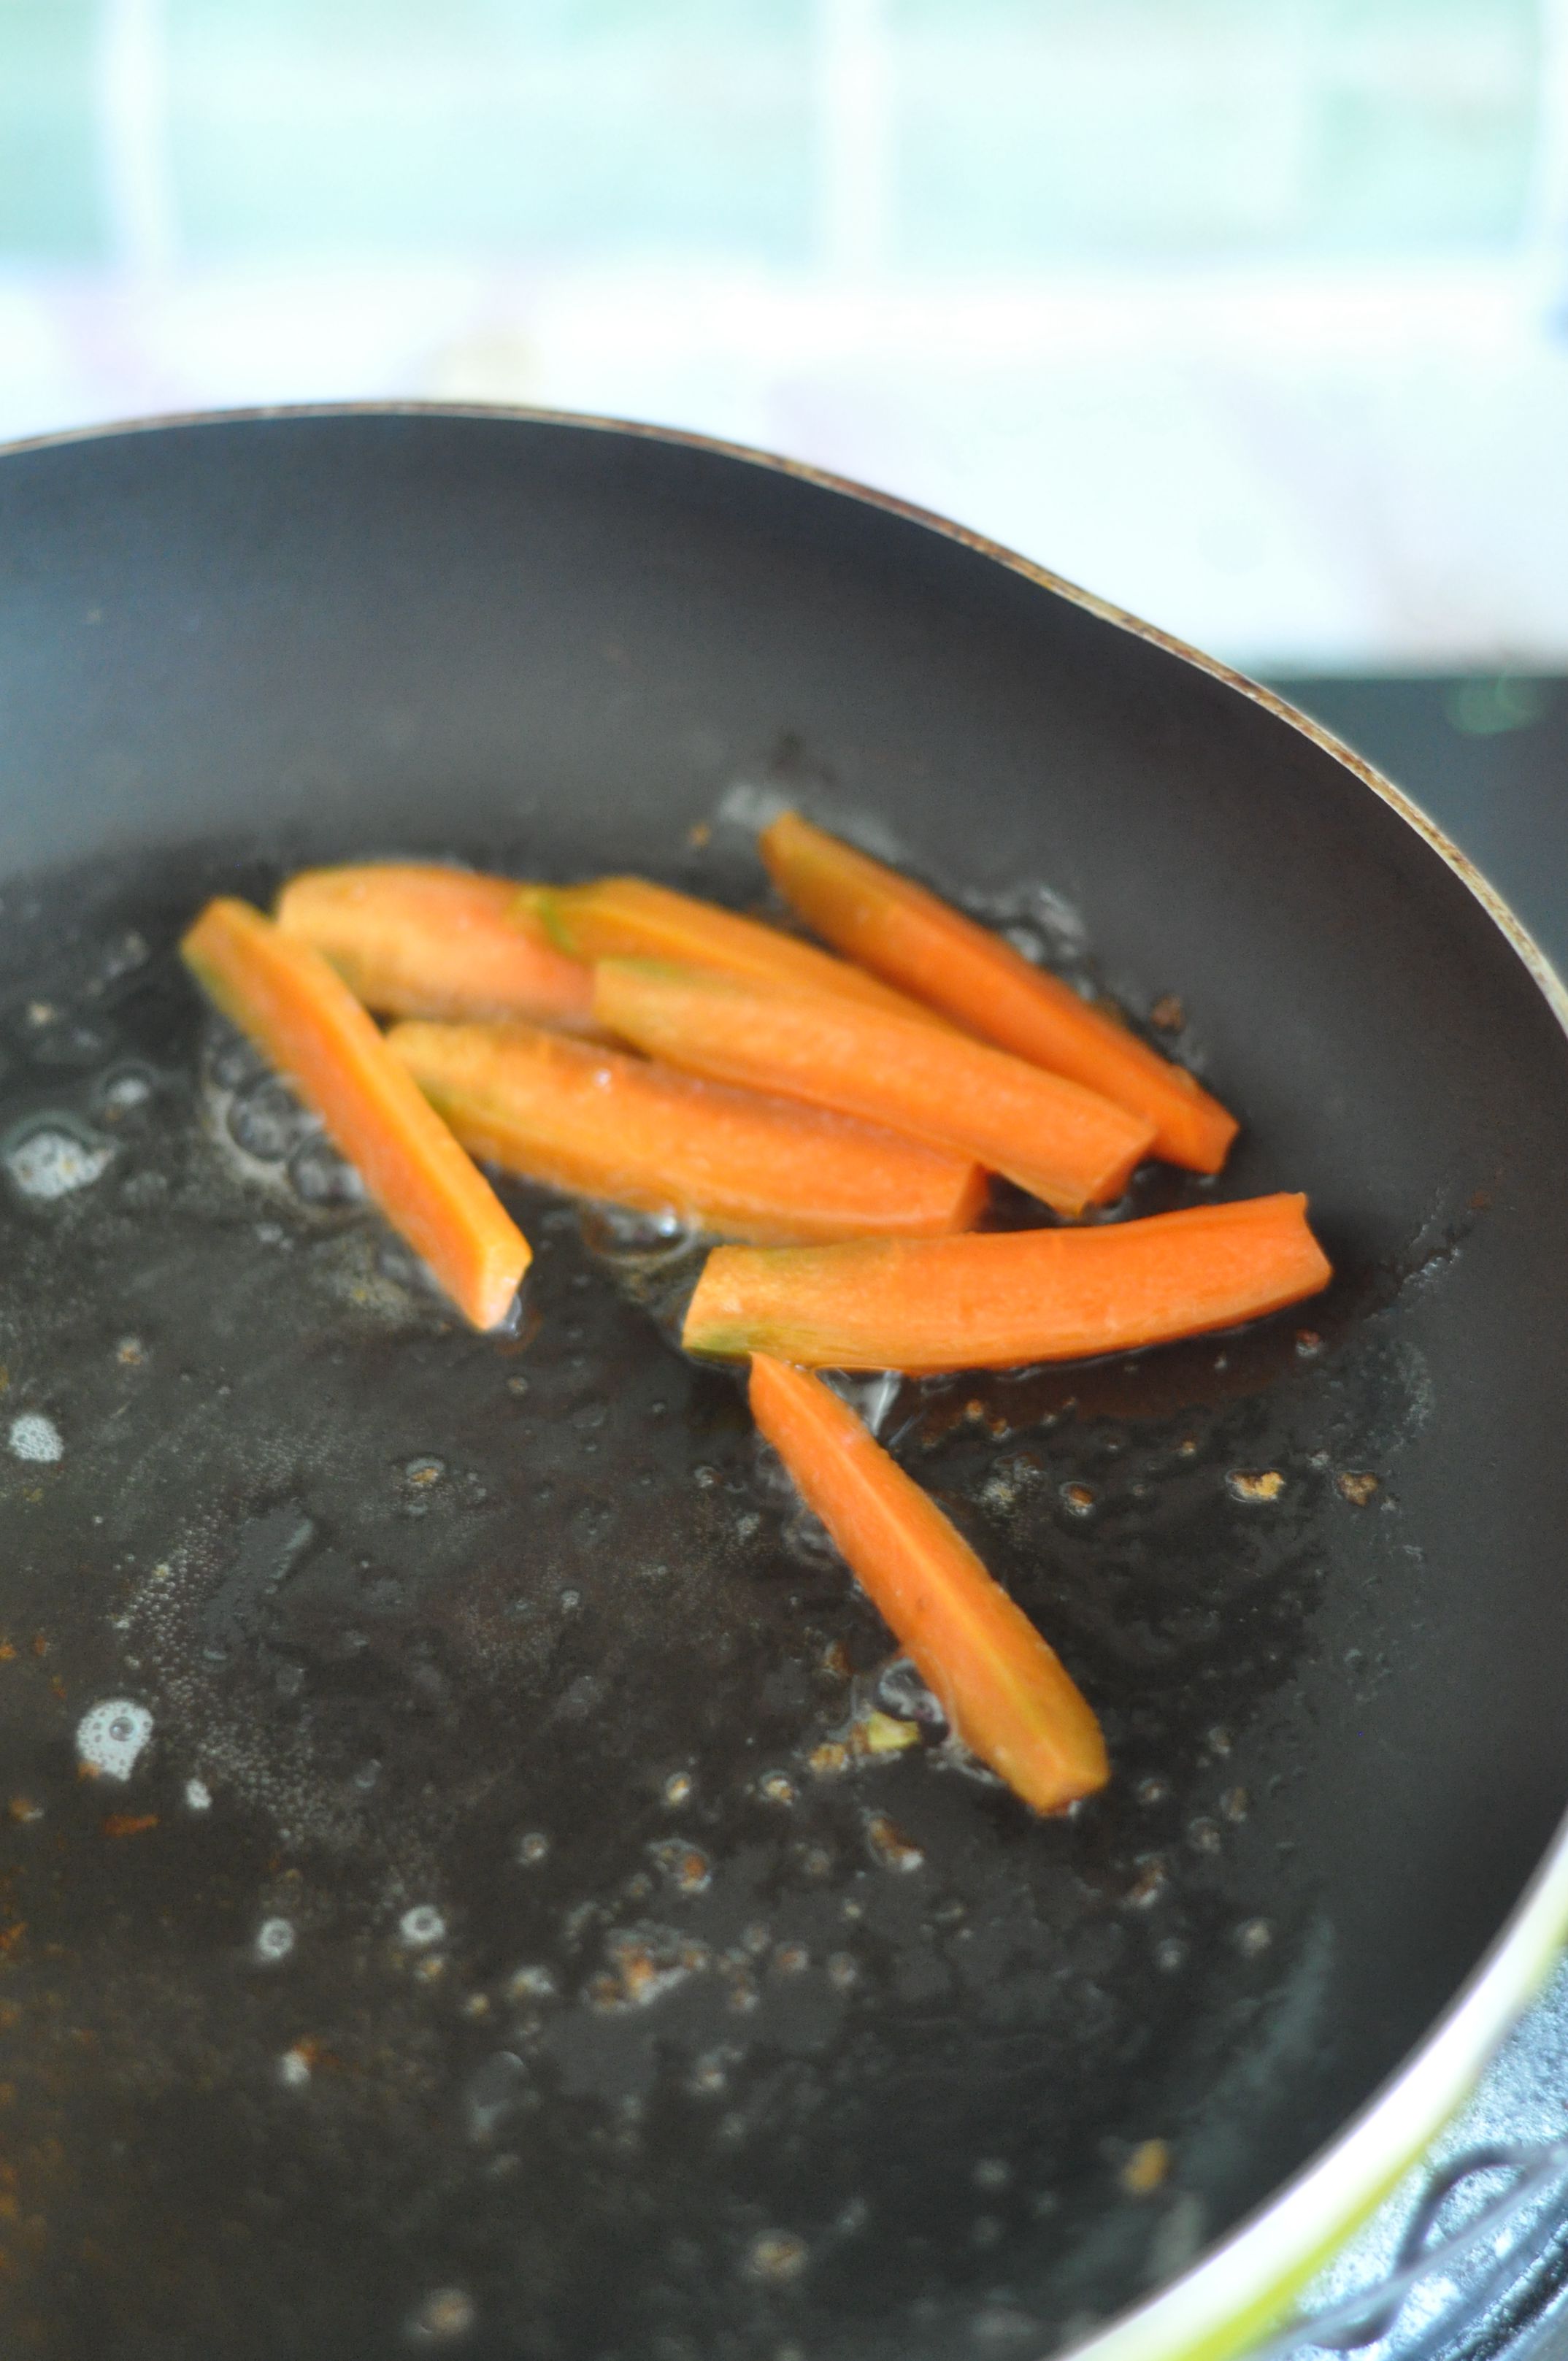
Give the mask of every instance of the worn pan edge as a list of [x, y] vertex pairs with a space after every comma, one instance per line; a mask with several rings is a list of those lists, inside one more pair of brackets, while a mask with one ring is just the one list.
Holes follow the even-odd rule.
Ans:
[[[1294, 2298], [1398, 2183], [1469, 2094], [1503, 2037], [1543, 1986], [1568, 1938], [1568, 1813], [1493, 1945], [1416, 2048], [1321, 2150], [1228, 2234], [1202, 2261], [1075, 2347], [1071, 2361], [1234, 2361], [1286, 2315]], [[898, 497], [796, 459], [689, 431], [585, 412], [491, 403], [387, 400], [269, 405], [161, 414], [60, 430], [0, 445], [0, 460], [82, 442], [180, 428], [304, 419], [408, 416], [543, 424], [664, 443], [771, 471], [877, 509], [957, 543], [1231, 687], [1314, 743], [1395, 811], [1455, 873], [1508, 941], [1568, 1035], [1568, 988], [1503, 897], [1418, 804], [1324, 726], [1244, 673], [982, 534]]]

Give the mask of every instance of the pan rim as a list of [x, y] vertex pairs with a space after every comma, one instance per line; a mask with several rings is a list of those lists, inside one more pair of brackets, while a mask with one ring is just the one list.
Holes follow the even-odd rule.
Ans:
[[[1499, 2042], [1541, 1989], [1568, 1938], [1568, 1810], [1489, 1948], [1404, 2059], [1307, 2161], [1266, 2197], [1195, 2264], [1073, 2346], [1069, 2361], [1230, 2361], [1280, 2323], [1294, 2298], [1392, 2190], [1464, 2101]], [[1415, 801], [1324, 726], [1249, 675], [981, 533], [882, 489], [778, 453], [675, 427], [585, 412], [473, 401], [386, 399], [253, 405], [144, 415], [55, 430], [0, 444], [0, 462], [81, 443], [204, 427], [334, 419], [408, 417], [555, 427], [669, 445], [782, 475], [937, 533], [1154, 646], [1234, 690], [1318, 746], [1393, 810], [1449, 866], [1501, 933], [1568, 1036], [1568, 989], [1528, 929], [1475, 865]]]

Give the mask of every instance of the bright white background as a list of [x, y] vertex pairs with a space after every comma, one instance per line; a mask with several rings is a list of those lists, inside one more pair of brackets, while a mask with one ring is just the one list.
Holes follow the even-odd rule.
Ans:
[[0, 436], [164, 409], [390, 394], [517, 401], [651, 418], [783, 449], [946, 511], [1255, 670], [1568, 667], [1568, 0], [0, 0]]

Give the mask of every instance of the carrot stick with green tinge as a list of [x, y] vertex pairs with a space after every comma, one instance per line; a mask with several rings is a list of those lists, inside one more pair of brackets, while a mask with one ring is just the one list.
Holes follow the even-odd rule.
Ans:
[[819, 1379], [771, 1356], [756, 1355], [751, 1363], [749, 1400], [757, 1423], [939, 1702], [958, 1737], [1038, 1812], [1058, 1811], [1104, 1786], [1110, 1773], [1103, 1738], [1093, 1712], [1044, 1638], [993, 1578], [946, 1516], [881, 1447], [850, 1409]]
[[564, 954], [521, 910], [517, 882], [443, 866], [392, 862], [325, 868], [299, 873], [285, 885], [276, 906], [277, 923], [287, 935], [311, 943], [328, 960], [363, 1005], [384, 1016], [449, 1020], [524, 1020], [580, 1029], [590, 1022], [591, 976], [587, 967]]
[[1252, 1319], [1321, 1290], [1332, 1273], [1307, 1223], [1304, 1196], [1280, 1194], [1097, 1226], [783, 1250], [719, 1248], [709, 1256], [687, 1313], [683, 1342], [693, 1352], [729, 1357], [765, 1352], [814, 1367], [897, 1369], [911, 1374], [1012, 1366], [1129, 1350]]
[[257, 910], [236, 899], [210, 903], [181, 944], [184, 962], [214, 1002], [291, 1081], [361, 1175], [368, 1192], [388, 1220], [429, 1265], [444, 1289], [477, 1328], [490, 1328], [505, 1319], [532, 1256], [527, 1243], [476, 1166], [430, 1104], [343, 980], [313, 945], [290, 937]]
[[467, 1149], [511, 1170], [554, 1186], [653, 1213], [666, 1213], [718, 1235], [764, 1241], [808, 1241], [882, 1235], [930, 1235], [964, 1228], [977, 1217], [985, 1193], [974, 1163], [823, 1109], [702, 1080], [650, 1061], [521, 1026], [451, 1026], [409, 1023], [394, 1027], [387, 1040]]
[[654, 1056], [716, 1079], [796, 1097], [922, 1138], [1002, 1173], [1065, 1213], [1116, 1197], [1152, 1141], [1151, 1126], [1080, 1086], [942, 1027], [835, 995], [771, 989], [710, 972], [605, 960], [595, 970], [594, 1014], [605, 1027]]
[[790, 812], [776, 819], [761, 836], [762, 855], [777, 886], [807, 923], [842, 952], [914, 997], [1013, 1053], [1093, 1089], [1145, 1118], [1155, 1127], [1154, 1153], [1170, 1161], [1207, 1173], [1220, 1170], [1237, 1129], [1236, 1120], [1190, 1075], [1054, 976], [1035, 967], [1010, 945], [923, 887]]
[[762, 985], [777, 984], [832, 993], [915, 1016], [930, 1014], [857, 966], [762, 922], [635, 876], [616, 876], [573, 887], [536, 885], [521, 888], [521, 907], [563, 952], [578, 961], [630, 958], [715, 970]]

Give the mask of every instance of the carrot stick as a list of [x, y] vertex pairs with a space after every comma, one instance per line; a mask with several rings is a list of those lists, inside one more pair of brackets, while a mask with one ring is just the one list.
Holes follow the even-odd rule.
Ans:
[[841, 950], [909, 994], [1018, 1056], [1071, 1078], [1143, 1116], [1154, 1126], [1156, 1155], [1205, 1173], [1221, 1169], [1238, 1125], [1194, 1079], [1055, 977], [1035, 967], [1004, 941], [908, 879], [789, 812], [772, 824], [760, 839], [763, 861], [783, 894], [815, 929]]
[[793, 1102], [735, 1089], [526, 1027], [410, 1025], [395, 1027], [387, 1040], [468, 1150], [538, 1181], [646, 1211], [663, 1212], [718, 1235], [772, 1242], [828, 1240], [877, 1235], [931, 1235], [968, 1226], [983, 1202], [983, 1182], [973, 1163], [844, 1117]]
[[310, 944], [291, 939], [243, 901], [221, 899], [210, 903], [180, 946], [188, 968], [216, 1005], [290, 1080], [322, 1119], [336, 1147], [355, 1164], [382, 1213], [432, 1268], [443, 1287], [477, 1327], [488, 1328], [504, 1320], [531, 1257], [530, 1247], [484, 1179], [421, 1093], [403, 1064], [391, 1056], [375, 1025], [326, 961]]
[[647, 959], [723, 972], [761, 984], [774, 983], [832, 992], [909, 1016], [929, 1014], [864, 971], [768, 925], [637, 877], [611, 877], [575, 887], [531, 886], [521, 889], [521, 906], [563, 952], [580, 961], [624, 958]]
[[756, 1355], [751, 1361], [749, 1400], [758, 1425], [938, 1700], [958, 1737], [1038, 1812], [1057, 1811], [1103, 1786], [1110, 1775], [1103, 1739], [1094, 1714], [1048, 1645], [938, 1507], [877, 1444], [855, 1414], [821, 1380], [771, 1356]]
[[693, 1352], [730, 1357], [764, 1351], [816, 1367], [898, 1369], [914, 1375], [971, 1367], [999, 1367], [1128, 1350], [1255, 1318], [1321, 1290], [1332, 1274], [1306, 1222], [1304, 1196], [1279, 1194], [1101, 1226], [771, 1251], [729, 1247], [710, 1254], [686, 1318], [683, 1342]]
[[835, 996], [772, 990], [711, 972], [606, 960], [596, 968], [594, 1013], [604, 1027], [653, 1055], [718, 1079], [798, 1097], [926, 1139], [1001, 1172], [1068, 1213], [1116, 1196], [1151, 1142], [1151, 1126], [1079, 1086], [944, 1027]]
[[307, 871], [291, 880], [279, 897], [275, 918], [286, 934], [314, 944], [367, 1007], [394, 1016], [480, 1020], [515, 1018], [581, 1027], [588, 1022], [592, 981], [586, 967], [564, 955], [520, 910], [517, 883], [441, 866], [386, 863]]

